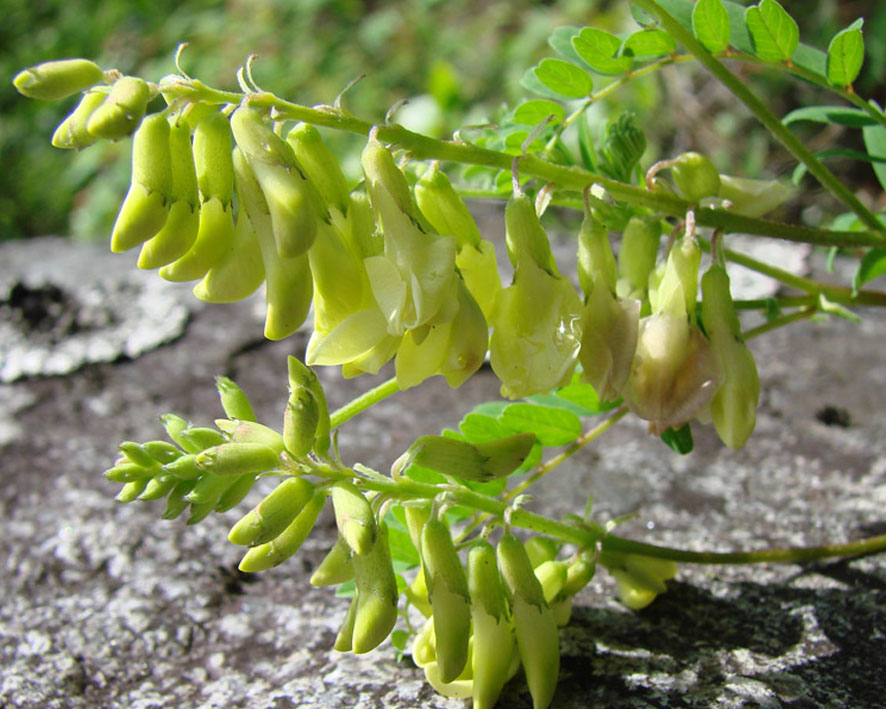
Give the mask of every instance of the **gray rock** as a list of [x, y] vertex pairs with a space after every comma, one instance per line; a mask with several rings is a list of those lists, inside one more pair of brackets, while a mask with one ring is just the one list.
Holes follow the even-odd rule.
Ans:
[[[176, 333], [164, 329], [140, 355], [119, 356], [138, 315], [125, 313], [109, 361], [88, 360], [64, 376], [20, 378], [0, 384], [0, 594], [0, 705], [15, 707], [465, 707], [465, 702], [437, 696], [407, 659], [399, 660], [389, 643], [366, 656], [335, 653], [331, 647], [348, 602], [328, 590], [312, 588], [306, 580], [334, 539], [334, 522], [326, 513], [298, 556], [280, 568], [249, 577], [233, 572], [240, 555], [224, 538], [238, 511], [212, 516], [195, 527], [159, 520], [161, 502], [120, 506], [112, 500], [117, 488], [99, 474], [112, 463], [118, 441], [161, 438], [157, 415], [171, 410], [204, 424], [221, 414], [212, 380], [217, 373], [233, 377], [248, 391], [262, 420], [278, 424], [286, 397], [285, 356], [304, 352], [303, 333], [276, 344], [263, 341], [253, 303], [195, 308], [188, 293], [163, 294], [148, 331], [181, 317]], [[550, 515], [579, 511], [591, 492], [598, 521], [634, 513], [617, 531], [632, 538], [693, 549], [725, 550], [826, 543], [886, 532], [885, 317], [872, 311], [861, 324], [804, 322], [751, 342], [761, 373], [763, 395], [757, 432], [743, 451], [723, 449], [709, 427], [694, 426], [696, 451], [683, 458], [646, 434], [644, 423], [630, 419], [544, 478], [530, 507]], [[572, 623], [562, 631], [562, 673], [553, 707], [807, 707], [882, 707], [886, 684], [882, 670], [886, 633], [886, 561], [879, 556], [815, 564], [727, 567], [683, 565], [670, 590], [641, 612], [629, 612], [616, 602], [612, 580], [602, 571], [576, 601]], [[485, 369], [460, 391], [436, 380], [392, 398], [343, 427], [340, 441], [343, 458], [385, 470], [415, 436], [453, 426], [472, 405], [496, 396], [499, 384]], [[20, 281], [32, 289], [53, 282], [79, 303], [93, 283], [139, 279], [124, 257], [103, 257], [92, 249], [67, 251], [63, 272], [80, 274], [70, 281], [58, 271], [30, 281], [35, 253], [59, 252], [60, 241], [3, 244], [3, 294]], [[326, 369], [320, 373], [333, 409], [384, 378], [345, 380]], [[521, 709], [532, 704], [519, 677], [507, 687], [499, 706]], [[138, 312], [153, 310], [145, 283]]]

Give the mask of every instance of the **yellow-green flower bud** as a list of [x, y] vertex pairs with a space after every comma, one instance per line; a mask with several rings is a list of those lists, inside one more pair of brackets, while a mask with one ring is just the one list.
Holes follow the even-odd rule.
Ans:
[[568, 568], [566, 563], [559, 560], [552, 559], [543, 562], [533, 570], [542, 587], [545, 600], [548, 604], [552, 604], [555, 599], [560, 595], [566, 583], [568, 572]]
[[173, 488], [179, 482], [178, 479], [171, 475], [160, 475], [151, 479], [148, 483], [143, 492], [139, 495], [138, 499], [142, 501], [152, 501], [164, 498]]
[[214, 512], [221, 513], [228, 511], [239, 505], [251, 490], [257, 478], [256, 474], [245, 474], [236, 479], [234, 483], [223, 492], [219, 498], [213, 509]]
[[499, 542], [497, 549], [498, 566], [511, 607], [518, 648], [535, 709], [543, 709], [549, 706], [556, 688], [560, 661], [558, 628], [552, 610], [545, 600], [542, 586], [535, 574], [522, 543], [512, 533], [505, 533]]
[[318, 205], [319, 197], [314, 189], [297, 167], [292, 167], [255, 160], [252, 164], [252, 169], [264, 195], [269, 211], [277, 252], [281, 257], [293, 257], [306, 254], [317, 236], [319, 216]]
[[618, 270], [620, 279], [624, 279], [627, 284], [626, 292], [619, 291], [620, 295], [633, 297], [645, 300], [650, 275], [655, 267], [661, 235], [661, 228], [656, 220], [640, 217], [631, 217], [622, 235], [618, 256]]
[[[327, 456], [330, 444], [330, 419], [324, 390], [315, 372], [296, 357], [290, 356], [288, 360], [288, 378], [290, 394], [289, 403], [295, 404], [303, 391], [308, 391], [315, 404], [306, 404], [307, 408], [303, 411], [293, 411], [293, 415], [298, 414], [307, 417], [299, 423], [297, 416], [291, 420], [290, 426], [303, 425], [308, 429], [313, 430], [312, 448], [318, 455]], [[314, 417], [314, 405], [316, 405], [316, 423], [311, 423]], [[286, 435], [284, 421], [284, 438]]]
[[759, 379], [753, 355], [740, 336], [740, 324], [736, 315], [729, 289], [729, 278], [724, 267], [715, 264], [711, 266], [702, 278], [703, 303], [702, 320], [714, 354], [723, 373], [723, 382], [711, 401], [711, 415], [719, 436], [727, 446], [736, 449], [744, 445], [754, 430], [759, 393]]
[[142, 480], [148, 480], [154, 475], [154, 471], [143, 467], [137, 464], [129, 462], [124, 462], [115, 465], [103, 473], [104, 477], [111, 482], [122, 483], [127, 483]]
[[315, 586], [326, 586], [339, 584], [351, 580], [354, 576], [354, 570], [352, 560], [352, 551], [344, 539], [339, 537], [336, 542], [313, 573], [310, 579], [310, 583]]
[[674, 577], [677, 571], [677, 564], [669, 560], [652, 558], [634, 554], [626, 554], [614, 552], [604, 552], [601, 558], [601, 564], [607, 568], [616, 580], [620, 600], [628, 607], [637, 610], [646, 607], [660, 594], [668, 590], [664, 582]]
[[329, 149], [316, 127], [306, 123], [299, 123], [288, 132], [286, 140], [293, 150], [297, 161], [309, 180], [313, 184], [326, 205], [336, 207], [341, 214], [346, 214], [350, 203], [350, 191], [337, 159]]
[[196, 124], [193, 137], [193, 152], [198, 188], [203, 203], [212, 199], [218, 199], [226, 210], [230, 209], [234, 187], [234, 175], [232, 157], [232, 142], [230, 126], [228, 118], [218, 111], [213, 111]]
[[421, 538], [421, 555], [429, 598], [433, 612], [438, 669], [442, 683], [453, 682], [461, 673], [466, 666], [471, 623], [470, 599], [466, 575], [454, 546], [449, 530], [440, 519], [430, 519], [424, 526]]
[[48, 100], [58, 100], [87, 89], [104, 80], [104, 74], [100, 67], [91, 61], [77, 58], [45, 62], [21, 71], [13, 79], [14, 86], [23, 95], [33, 99]]
[[281, 482], [277, 487], [236, 523], [229, 532], [228, 539], [233, 544], [245, 546], [255, 546], [269, 542], [279, 536], [293, 521], [312, 498], [315, 490], [311, 483], [299, 477], [290, 477]]
[[132, 183], [122, 205], [112, 231], [111, 250], [116, 253], [122, 252], [141, 244], [159, 232], [167, 221], [173, 186], [169, 137], [170, 133], [169, 123], [162, 114], [152, 114], [143, 121], [134, 135], [132, 157]]
[[261, 112], [249, 106], [242, 105], [230, 116], [230, 126], [238, 148], [251, 160], [292, 168], [296, 167], [296, 161], [291, 148], [271, 127], [265, 120]]
[[145, 81], [136, 77], [125, 76], [116, 80], [102, 104], [92, 112], [87, 123], [87, 131], [97, 138], [117, 140], [132, 134], [144, 117], [150, 96], [150, 89]]
[[374, 515], [367, 499], [353, 484], [347, 481], [342, 481], [335, 484], [332, 488], [332, 498], [336, 522], [340, 534], [346, 541], [357, 556], [367, 555], [374, 547], [377, 528]]
[[199, 228], [199, 200], [196, 175], [189, 127], [183, 120], [170, 126], [169, 146], [172, 181], [171, 197], [172, 201], [168, 217], [162, 229], [142, 246], [138, 261], [138, 267], [144, 269], [158, 268], [169, 264], [185, 255], [195, 243]]
[[296, 517], [279, 536], [268, 542], [251, 548], [244, 556], [239, 565], [240, 570], [249, 573], [253, 573], [277, 566], [295, 554], [302, 545], [315, 524], [317, 518], [325, 503], [326, 495], [318, 491]]
[[214, 446], [220, 445], [226, 442], [225, 438], [219, 430], [207, 427], [199, 427], [189, 426], [179, 433], [180, 440], [191, 450], [198, 452]]
[[578, 235], [578, 276], [581, 287], [586, 296], [590, 296], [595, 284], [599, 283], [609, 291], [615, 293], [617, 274], [616, 262], [612, 251], [607, 230], [604, 225], [588, 213], [584, 218]]
[[241, 210], [235, 223], [233, 240], [229, 249], [216, 264], [211, 267], [203, 279], [193, 289], [194, 296], [205, 302], [216, 303], [236, 302], [245, 298], [255, 292], [265, 279], [265, 274], [260, 245], [246, 212]]
[[189, 521], [189, 525], [201, 520], [211, 513], [223, 494], [237, 482], [239, 476], [233, 475], [220, 475], [204, 472], [186, 497], [195, 509], [191, 510], [195, 522]]
[[125, 483], [123, 487], [114, 499], [121, 503], [129, 503], [137, 500], [146, 488], [151, 478], [143, 478]]
[[94, 143], [97, 139], [86, 130], [87, 123], [90, 116], [104, 101], [105, 94], [98, 91], [87, 91], [83, 96], [74, 111], [65, 118], [59, 125], [53, 135], [51, 143], [55, 147], [65, 149], [77, 149], [86, 147]]
[[217, 419], [215, 422], [219, 429], [228, 435], [230, 441], [236, 443], [255, 443], [263, 445], [271, 449], [279, 455], [284, 451], [283, 438], [280, 433], [269, 427], [254, 421], [244, 420]]
[[488, 542], [480, 540], [472, 546], [468, 555], [468, 578], [473, 628], [473, 652], [472, 661], [473, 679], [472, 696], [474, 709], [493, 709], [504, 685], [513, 674], [512, 669], [517, 649], [514, 629], [510, 621], [506, 596], [497, 566], [495, 550]]
[[176, 518], [189, 507], [189, 503], [186, 497], [192, 490], [196, 482], [195, 480], [179, 480], [170, 492], [167, 498], [167, 504], [161, 516], [163, 520], [171, 520]]
[[455, 236], [459, 252], [467, 246], [479, 249], [483, 240], [476, 223], [465, 204], [452, 186], [447, 176], [440, 170], [436, 164], [432, 164], [417, 183], [415, 189], [416, 202], [421, 212], [440, 235]]
[[398, 593], [388, 542], [387, 526], [383, 522], [379, 527], [374, 543], [366, 554], [356, 554], [351, 558], [354, 568], [357, 593], [357, 606], [352, 639], [352, 651], [357, 654], [369, 652], [386, 639], [395, 625], [397, 617]]
[[215, 381], [223, 409], [228, 418], [243, 421], [256, 422], [257, 420], [252, 406], [247, 396], [241, 387], [228, 377], [218, 376]]
[[225, 208], [220, 200], [212, 198], [200, 205], [196, 237], [193, 243], [186, 253], [176, 260], [160, 268], [159, 275], [164, 279], [175, 282], [189, 281], [201, 278], [230, 251], [235, 238], [235, 229], [231, 207]]
[[304, 254], [294, 257], [283, 257], [278, 254], [268, 206], [254, 173], [242, 152], [238, 148], [234, 153], [234, 166], [240, 204], [245, 207], [259, 243], [266, 281], [266, 304], [265, 337], [272, 340], [282, 339], [294, 333], [304, 321], [310, 308], [313, 291], [313, 284], [308, 256]]
[[182, 452], [174, 445], [166, 441], [159, 440], [145, 442], [142, 447], [153, 459], [162, 464], [166, 464], [171, 462], [182, 456]]
[[300, 458], [306, 456], [313, 449], [319, 416], [319, 408], [316, 400], [309, 390], [301, 388], [291, 394], [285, 408], [283, 433], [286, 449], [293, 458]]
[[716, 196], [720, 190], [720, 177], [712, 162], [705, 156], [696, 152], [687, 152], [677, 157], [671, 166], [671, 173], [675, 185], [683, 197], [690, 202], [697, 203], [705, 197]]
[[126, 441], [119, 444], [118, 448], [129, 461], [147, 470], [151, 470], [155, 472], [159, 472], [160, 463], [140, 444], [132, 441]]
[[528, 258], [537, 266], [553, 276], [559, 275], [551, 249], [549, 239], [537, 216], [534, 203], [527, 195], [514, 193], [509, 199], [505, 210], [506, 241], [509, 258], [514, 267]]
[[552, 538], [545, 536], [533, 536], [526, 540], [524, 547], [530, 560], [533, 569], [537, 568], [540, 564], [555, 558], [559, 550], [559, 545]]
[[237, 476], [249, 473], [261, 473], [277, 468], [280, 462], [278, 452], [262, 444], [256, 443], [226, 443], [206, 449], [198, 455], [196, 461], [198, 468], [217, 475], [228, 476]]
[[189, 453], [179, 457], [163, 466], [164, 471], [171, 474], [180, 479], [185, 480], [195, 480], [203, 475], [203, 471], [197, 467], [196, 460], [197, 454], [193, 453]]
[[350, 652], [352, 649], [353, 636], [359, 601], [359, 592], [355, 592], [344, 618], [338, 634], [334, 643], [333, 648], [339, 652]]

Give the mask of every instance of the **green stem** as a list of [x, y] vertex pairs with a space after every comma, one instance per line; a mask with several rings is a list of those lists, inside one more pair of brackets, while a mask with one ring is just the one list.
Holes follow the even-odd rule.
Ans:
[[815, 315], [818, 311], [818, 307], [812, 306], [774, 319], [757, 327], [753, 328], [742, 333], [742, 338], [746, 341], [753, 338]]
[[[519, 160], [519, 168], [522, 173], [557, 185], [562, 189], [580, 192], [593, 182], [602, 185], [614, 198], [672, 216], [683, 217], [690, 206], [689, 202], [673, 195], [655, 192], [617, 181], [578, 167], [558, 165], [528, 154]], [[878, 222], [873, 231], [832, 231], [741, 216], [722, 209], [700, 208], [696, 210], [696, 224], [732, 232], [768, 236], [818, 245], [857, 247], [882, 245], [886, 240]], [[514, 159], [512, 154], [479, 147], [465, 142], [439, 140], [413, 132], [397, 124], [377, 127], [380, 140], [408, 151], [414, 159], [447, 161], [510, 170]], [[316, 125], [366, 135], [375, 125], [329, 106], [307, 107], [286, 101], [270, 93], [248, 95], [250, 105], [274, 109], [277, 119], [303, 121]], [[197, 82], [191, 85], [184, 83], [168, 90], [172, 94], [196, 100], [235, 103], [243, 99], [243, 95], [214, 90]]]
[[886, 551], [886, 535], [874, 536], [848, 543], [806, 547], [777, 548], [752, 551], [718, 552], [698, 552], [648, 544], [634, 541], [612, 535], [608, 535], [602, 541], [601, 546], [603, 550], [624, 552], [687, 563], [704, 564], [728, 564], [732, 565], [762, 563], [798, 563], [837, 557], [852, 557]]
[[528, 488], [555, 468], [605, 432], [624, 417], [630, 411], [626, 405], [622, 405], [607, 419], [585, 433], [563, 451], [548, 461], [537, 466], [531, 475], [514, 488], [505, 496], [505, 500], [511, 500]]
[[[523, 509], [511, 509], [509, 517], [510, 525], [549, 536], [583, 547], [592, 546], [600, 540], [602, 550], [625, 552], [686, 563], [707, 564], [796, 563], [826, 558], [855, 556], [886, 551], [886, 534], [842, 544], [749, 551], [719, 552], [701, 552], [648, 544], [606, 533], [601, 526], [593, 523], [582, 526], [565, 524]], [[359, 479], [362, 487], [380, 492], [392, 499], [432, 499], [442, 493], [448, 494], [454, 503], [486, 512], [502, 520], [509, 507], [506, 503], [455, 485], [440, 486], [422, 483], [405, 478], [386, 482], [380, 479]]]
[[399, 391], [399, 387], [395, 376], [372, 389], [364, 393], [338, 409], [331, 414], [331, 428], [334, 429], [346, 421], [361, 413], [373, 405]]
[[692, 34], [654, 0], [635, 0], [640, 7], [659, 19], [665, 30], [678, 41], [729, 90], [745, 105], [782, 145], [807, 167], [808, 171], [836, 198], [850, 208], [868, 228], [882, 233], [885, 227], [872, 212], [797, 138], [741, 80], [702, 46]]

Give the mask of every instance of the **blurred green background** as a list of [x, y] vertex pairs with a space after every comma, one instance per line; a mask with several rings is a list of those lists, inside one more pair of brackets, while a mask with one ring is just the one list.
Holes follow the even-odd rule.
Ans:
[[[523, 0], [424, 0], [377, 2], [346, 0], [109, 0], [98, 3], [81, 0], [0, 0], [0, 195], [0, 240], [56, 233], [83, 239], [105, 238], [129, 181], [129, 141], [99, 145], [74, 153], [51, 148], [51, 134], [77, 99], [53, 104], [25, 99], [15, 92], [10, 81], [20, 69], [49, 59], [82, 56], [153, 81], [174, 70], [173, 55], [178, 42], [188, 42], [181, 64], [189, 74], [221, 88], [235, 88], [235, 72], [249, 54], [258, 55], [253, 74], [260, 85], [300, 104], [330, 103], [353, 78], [367, 76], [348, 93], [344, 106], [364, 119], [380, 121], [391, 106], [405, 97], [412, 101], [397, 114], [398, 120], [444, 138], [461, 125], [495, 120], [527, 94], [518, 84], [524, 70], [551, 52], [545, 41], [555, 26], [593, 24], [617, 32], [635, 28], [625, 0], [562, 0], [550, 2]], [[709, 152], [722, 171], [751, 175], [788, 174], [793, 164], [774, 149], [769, 138], [724, 92], [700, 73], [682, 66], [634, 83], [592, 114], [603, 128], [623, 110], [634, 110], [647, 131], [650, 147], [643, 161], [647, 165], [659, 156], [690, 148]], [[858, 16], [866, 16], [867, 58], [856, 89], [883, 102], [886, 43], [871, 39], [886, 36], [886, 10], [877, 11], [878, 0], [805, 2], [788, 0], [783, 5], [799, 20], [802, 40], [824, 49], [831, 36]], [[822, 98], [811, 88], [777, 75], [751, 76], [775, 100], [778, 113]], [[339, 151], [354, 170], [360, 142], [356, 137], [336, 136]], [[808, 139], [821, 138], [819, 128]]]

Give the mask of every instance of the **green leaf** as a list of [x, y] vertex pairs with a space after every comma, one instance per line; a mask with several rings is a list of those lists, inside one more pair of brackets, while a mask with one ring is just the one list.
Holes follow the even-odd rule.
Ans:
[[632, 2], [630, 4], [630, 12], [635, 22], [642, 27], [646, 28], [655, 26], [657, 23], [655, 18], [647, 12]]
[[580, 64], [580, 59], [572, 44], [572, 38], [579, 33], [580, 27], [564, 26], [554, 30], [548, 38], [548, 44], [559, 54], [565, 59], [574, 63]]
[[554, 93], [567, 98], [582, 98], [589, 95], [593, 87], [592, 79], [587, 73], [575, 65], [562, 60], [551, 58], [546, 58], [533, 68], [535, 76], [541, 84]]
[[406, 530], [389, 526], [388, 529], [388, 538], [392, 559], [404, 562], [407, 566], [417, 566], [419, 563], [419, 555], [412, 542], [410, 535]]
[[692, 19], [692, 29], [695, 36], [704, 47], [713, 54], [721, 52], [728, 47], [730, 40], [730, 21], [729, 16], [721, 0], [698, 0], [693, 8]]
[[[466, 415], [459, 424], [459, 428], [467, 441], [472, 442], [484, 442], [501, 438], [508, 434], [508, 431], [504, 429], [495, 417], [471, 412]], [[502, 406], [502, 410], [506, 407]]]
[[851, 25], [835, 35], [828, 46], [827, 55], [827, 77], [830, 84], [841, 87], [849, 87], [859, 74], [864, 58], [864, 46], [861, 28], [863, 24], [863, 18], [859, 18]]
[[633, 61], [631, 56], [616, 56], [622, 43], [616, 35], [597, 28], [585, 27], [572, 41], [573, 46], [585, 64], [595, 71], [602, 74], [617, 75], [625, 73], [630, 67]]
[[[865, 126], [862, 130], [865, 147], [867, 151], [870, 155], [881, 156], [886, 155], [886, 128], [881, 124], [874, 124], [876, 125]], [[874, 172], [882, 187], [886, 190], [886, 164], [879, 162], [872, 163]]]
[[694, 442], [689, 422], [678, 429], [672, 427], [667, 429], [661, 436], [662, 440], [675, 451], [683, 455], [690, 453], [693, 450]]
[[557, 397], [569, 402], [578, 407], [581, 411], [580, 415], [587, 417], [592, 417], [613, 409], [619, 405], [620, 401], [604, 403], [600, 401], [597, 393], [589, 383], [575, 380], [556, 392]]
[[513, 121], [520, 124], [530, 126], [535, 126], [545, 121], [548, 117], [553, 115], [552, 124], [562, 122], [565, 117], [565, 110], [562, 105], [550, 100], [537, 99], [524, 102], [517, 107], [513, 113]]
[[[853, 159], [874, 164], [881, 164], [886, 163], [886, 156], [872, 156], [862, 152], [849, 149], [842, 149], [839, 148], [820, 151], [814, 154], [817, 158], [824, 159], [837, 157]], [[806, 173], [806, 167], [803, 163], [799, 163], [795, 168], [792, 174], [792, 181], [796, 186]]]
[[395, 649], [400, 653], [405, 653], [409, 637], [409, 633], [401, 628], [392, 632], [391, 636], [391, 642]]
[[745, 21], [753, 42], [755, 55], [762, 59], [770, 61], [786, 61], [790, 60], [799, 43], [799, 30], [797, 24], [776, 0], [762, 0], [757, 6], [749, 7], [745, 15]]
[[[524, 88], [533, 93], [543, 96], [562, 100], [563, 96], [559, 93], [550, 89], [541, 82], [537, 76], [535, 71], [537, 67], [531, 67], [525, 71], [520, 80], [520, 85]], [[493, 142], [486, 147], [493, 149], [499, 148]]]
[[582, 433], [582, 423], [578, 416], [571, 412], [563, 409], [526, 403], [517, 403], [508, 405], [499, 417], [500, 424], [510, 432], [516, 433], [527, 432], [535, 433], [540, 444], [544, 446], [558, 446], [570, 443], [577, 439]]
[[876, 119], [867, 112], [858, 108], [843, 106], [807, 106], [792, 111], [783, 117], [782, 123], [786, 125], [801, 121], [810, 121], [822, 123], [830, 123], [852, 127], [861, 127], [878, 124]]
[[865, 254], [860, 263], [857, 271], [853, 279], [853, 290], [856, 292], [866, 283], [882, 275], [886, 274], [886, 249], [871, 249]]
[[656, 57], [668, 55], [676, 51], [676, 41], [665, 31], [658, 29], [644, 29], [632, 34], [625, 40], [620, 52], [622, 56], [643, 57]]

